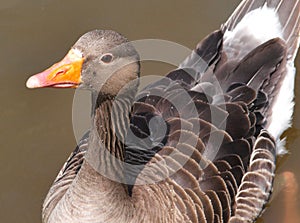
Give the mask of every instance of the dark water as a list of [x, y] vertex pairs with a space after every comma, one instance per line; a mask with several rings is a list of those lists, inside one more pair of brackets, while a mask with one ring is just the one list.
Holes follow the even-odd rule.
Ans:
[[[133, 0], [129, 2], [92, 0], [88, 1], [76, 0], [68, 0], [64, 1], [56, 0], [2, 0], [0, 6], [0, 73], [1, 77], [0, 94], [0, 116], [1, 120], [0, 137], [0, 222], [15, 223], [29, 223], [40, 222], [41, 204], [54, 178], [64, 162], [76, 144], [72, 127], [72, 102], [74, 91], [49, 89], [29, 90], [25, 88], [26, 79], [32, 74], [44, 69], [61, 58], [80, 35], [95, 28], [116, 30], [122, 33], [132, 40], [147, 38], [154, 38], [170, 40], [191, 48], [208, 33], [218, 28], [221, 23], [225, 21], [237, 4], [238, 0], [212, 0], [208, 1], [200, 0], [168, 0], [160, 1], [156, 0], [144, 1]], [[281, 173], [290, 171], [296, 174], [296, 180], [300, 181], [299, 176], [300, 163], [297, 159], [300, 155], [300, 149], [296, 147], [300, 144], [300, 119], [298, 102], [300, 102], [299, 77], [296, 79], [296, 103], [293, 127], [287, 131], [287, 146], [290, 154], [281, 159], [276, 184], [275, 195], [270, 207], [265, 214], [260, 222], [282, 222], [286, 207], [296, 202], [296, 210], [300, 210], [300, 197], [299, 193], [286, 203], [284, 194], [286, 191]], [[147, 63], [143, 70], [148, 74], [154, 72], [164, 74], [171, 66]], [[291, 186], [297, 185], [294, 181]], [[300, 65], [298, 56], [298, 67]]]

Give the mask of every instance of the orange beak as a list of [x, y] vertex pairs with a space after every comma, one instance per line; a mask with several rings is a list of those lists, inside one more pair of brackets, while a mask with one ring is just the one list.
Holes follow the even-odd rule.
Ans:
[[81, 53], [77, 50], [71, 49], [65, 57], [59, 62], [55, 64], [46, 70], [42, 72], [32, 76], [27, 80], [26, 85], [29, 88], [40, 88], [44, 87], [65, 88], [77, 88], [81, 81], [81, 74], [82, 66], [84, 59]]

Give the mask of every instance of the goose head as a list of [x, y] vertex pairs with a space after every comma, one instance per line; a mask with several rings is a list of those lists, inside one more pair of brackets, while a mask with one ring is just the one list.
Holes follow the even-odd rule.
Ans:
[[108, 95], [115, 95], [130, 83], [138, 78], [140, 69], [139, 62], [139, 55], [131, 43], [123, 36], [115, 31], [107, 30], [93, 30], [80, 37], [63, 59], [46, 70], [30, 77], [25, 85], [29, 88], [40, 88], [44, 87], [65, 88], [75, 88], [86, 89]]

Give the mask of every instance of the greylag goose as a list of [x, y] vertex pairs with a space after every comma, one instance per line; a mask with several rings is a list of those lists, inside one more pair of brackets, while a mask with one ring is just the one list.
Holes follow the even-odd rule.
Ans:
[[186, 58], [178, 68], [138, 92], [140, 69], [139, 56], [133, 45], [123, 36], [117, 32], [105, 30], [93, 30], [81, 36], [63, 60], [44, 71], [29, 78], [27, 82], [27, 88], [47, 87], [89, 89], [92, 93], [93, 110], [91, 120], [91, 128], [83, 137], [57, 176], [43, 204], [42, 218], [44, 223], [75, 222], [85, 223], [181, 222], [232, 222], [254, 222], [262, 213], [271, 195], [277, 156], [284, 152], [280, 136], [290, 125], [293, 108], [293, 91], [295, 72], [294, 61], [299, 45], [299, 0], [243, 0], [225, 24], [200, 42], [190, 56]]

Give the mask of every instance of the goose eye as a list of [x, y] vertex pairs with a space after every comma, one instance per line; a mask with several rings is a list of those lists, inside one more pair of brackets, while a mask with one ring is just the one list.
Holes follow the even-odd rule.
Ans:
[[113, 56], [110, 54], [106, 54], [101, 57], [101, 61], [103, 61], [105, 63], [109, 63], [113, 60]]

